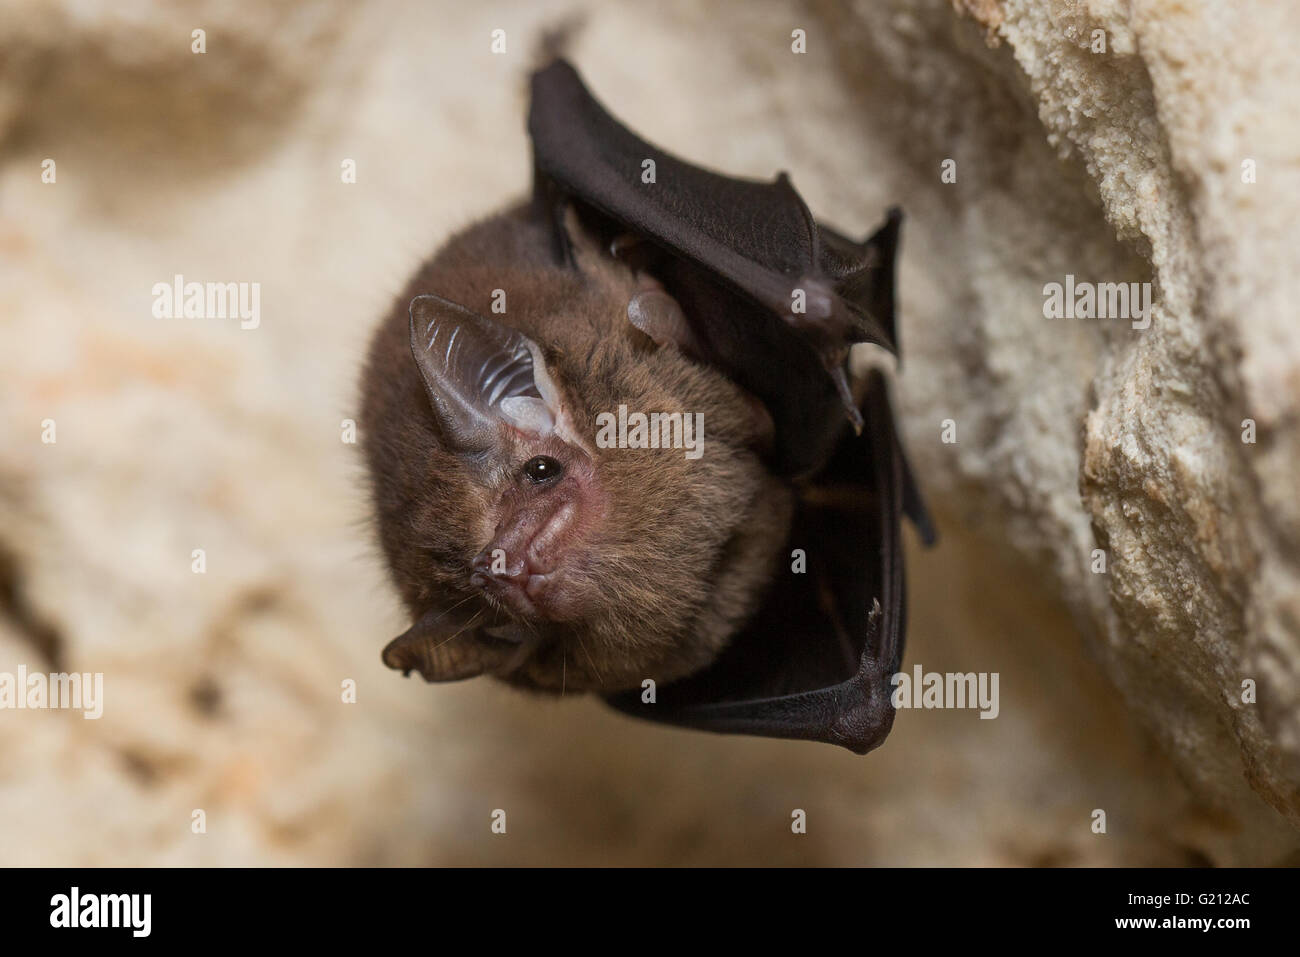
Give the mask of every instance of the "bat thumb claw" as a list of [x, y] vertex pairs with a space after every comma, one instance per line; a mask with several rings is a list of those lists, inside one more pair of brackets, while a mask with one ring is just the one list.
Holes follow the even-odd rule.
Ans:
[[860, 410], [853, 396], [847, 376], [843, 359], [838, 364], [828, 366], [828, 370], [835, 385], [845, 409], [849, 421], [857, 435], [861, 435], [865, 423]]

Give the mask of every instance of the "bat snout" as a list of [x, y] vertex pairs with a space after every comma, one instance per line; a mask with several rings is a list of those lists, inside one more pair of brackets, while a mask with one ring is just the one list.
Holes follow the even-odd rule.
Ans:
[[527, 559], [519, 553], [511, 554], [494, 542], [476, 555], [471, 564], [474, 576], [483, 576], [503, 582], [518, 583], [526, 581], [531, 571]]
[[576, 502], [567, 497], [556, 496], [544, 503], [537, 503], [509, 512], [497, 527], [494, 539], [471, 560], [471, 584], [521, 616], [562, 620], [572, 617], [575, 597], [566, 585], [565, 567], [578, 556], [574, 549], [580, 549], [581, 533]]
[[507, 552], [494, 542], [477, 555], [472, 562], [471, 585], [491, 596], [523, 617], [553, 617], [550, 598], [556, 578], [554, 572], [542, 568], [524, 552]]

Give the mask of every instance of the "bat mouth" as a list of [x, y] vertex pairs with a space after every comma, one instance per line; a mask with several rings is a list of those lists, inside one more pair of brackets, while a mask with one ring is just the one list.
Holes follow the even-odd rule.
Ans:
[[470, 576], [470, 584], [518, 616], [529, 619], [555, 617], [553, 603], [554, 590], [560, 577], [556, 571], [534, 571], [525, 564], [525, 569], [512, 575], [494, 575], [477, 569]]

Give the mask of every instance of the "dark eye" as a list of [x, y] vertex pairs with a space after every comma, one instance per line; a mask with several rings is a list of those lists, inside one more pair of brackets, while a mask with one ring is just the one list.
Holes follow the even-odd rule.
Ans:
[[556, 459], [546, 456], [536, 456], [526, 462], [523, 468], [524, 474], [528, 480], [534, 484], [540, 484], [552, 481], [563, 474], [563, 466]]

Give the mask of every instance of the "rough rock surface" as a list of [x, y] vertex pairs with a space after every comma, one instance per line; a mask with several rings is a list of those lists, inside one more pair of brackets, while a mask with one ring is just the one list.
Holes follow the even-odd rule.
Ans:
[[[1300, 13], [1276, 4], [1024, 3], [964, 4], [996, 50], [971, 52], [967, 36], [898, 7], [892, 33], [870, 24], [837, 34], [846, 69], [869, 101], [884, 62], [892, 82], [945, 92], [934, 99], [922, 130], [915, 112], [906, 130], [922, 171], [932, 174], [937, 154], [956, 156], [962, 175], [948, 187], [952, 224], [939, 259], [972, 263], [947, 278], [968, 329], [956, 356], [934, 338], [952, 327], [918, 318], [904, 389], [918, 448], [935, 474], [966, 484], [973, 479], [1020, 551], [1043, 560], [1114, 682], [1199, 795], [1267, 843], [1272, 823], [1259, 798], [1296, 826], [1300, 820], [1300, 529], [1296, 467], [1300, 459], [1300, 341], [1285, 308], [1294, 279], [1296, 131], [1284, 118], [1300, 69], [1277, 39], [1300, 31]], [[1094, 281], [1150, 280], [1155, 301], [1149, 329], [1115, 319], [1043, 319], [1043, 286], [1068, 274]], [[926, 440], [949, 414], [967, 430], [949, 453]], [[1105, 551], [1106, 574], [1091, 575], [1094, 547]], [[964, 51], [985, 70], [951, 68]], [[942, 222], [937, 208], [920, 229]]]
[[[937, 551], [912, 553], [910, 667], [1001, 672], [1001, 713], [903, 712], [888, 745], [865, 760], [821, 746], [696, 735], [639, 725], [588, 701], [538, 701], [483, 682], [431, 689], [385, 671], [377, 652], [404, 624], [369, 543], [357, 450], [340, 440], [365, 339], [392, 295], [446, 232], [528, 188], [523, 82], [538, 35], [576, 5], [162, 3], [120, 10], [30, 0], [0, 10], [0, 666], [104, 672], [104, 716], [0, 710], [0, 863], [867, 863], [906, 864], [1278, 862], [1295, 852], [1300, 811], [1300, 499], [1297, 487], [1300, 338], [1287, 326], [1295, 257], [1297, 134], [1288, 111], [1300, 24], [1285, 4], [928, 2], [593, 5], [571, 51], [596, 92], [649, 139], [724, 171], [763, 177], [785, 167], [814, 209], [851, 233], [864, 233], [894, 201], [908, 209], [902, 279], [905, 365], [898, 388], [907, 434], [946, 538]], [[1064, 278], [1153, 283], [1152, 324], [1043, 318], [1043, 284]], [[178, 273], [195, 280], [261, 282], [261, 322], [153, 318], [151, 288]], [[790, 834], [792, 809], [808, 811], [808, 834]], [[506, 836], [488, 830], [495, 808], [508, 812]], [[507, 53], [490, 53], [491, 30], [506, 30]], [[791, 53], [792, 30], [806, 30], [808, 53]], [[1094, 808], [1107, 810], [1107, 834], [1091, 831]], [[343, 160], [356, 160], [357, 183], [340, 182]], [[1242, 680], [1255, 680], [1259, 703], [1242, 702]], [[190, 571], [194, 548], [206, 550], [206, 574]], [[196, 28], [206, 29], [207, 53], [190, 52]], [[1106, 550], [1107, 573], [1092, 573], [1094, 548]], [[40, 181], [45, 158], [57, 161], [57, 182]], [[44, 419], [56, 420], [57, 443], [41, 442]], [[344, 680], [357, 681], [356, 704], [340, 700]], [[1105, 30], [1107, 53], [1092, 53], [1093, 29]]]

